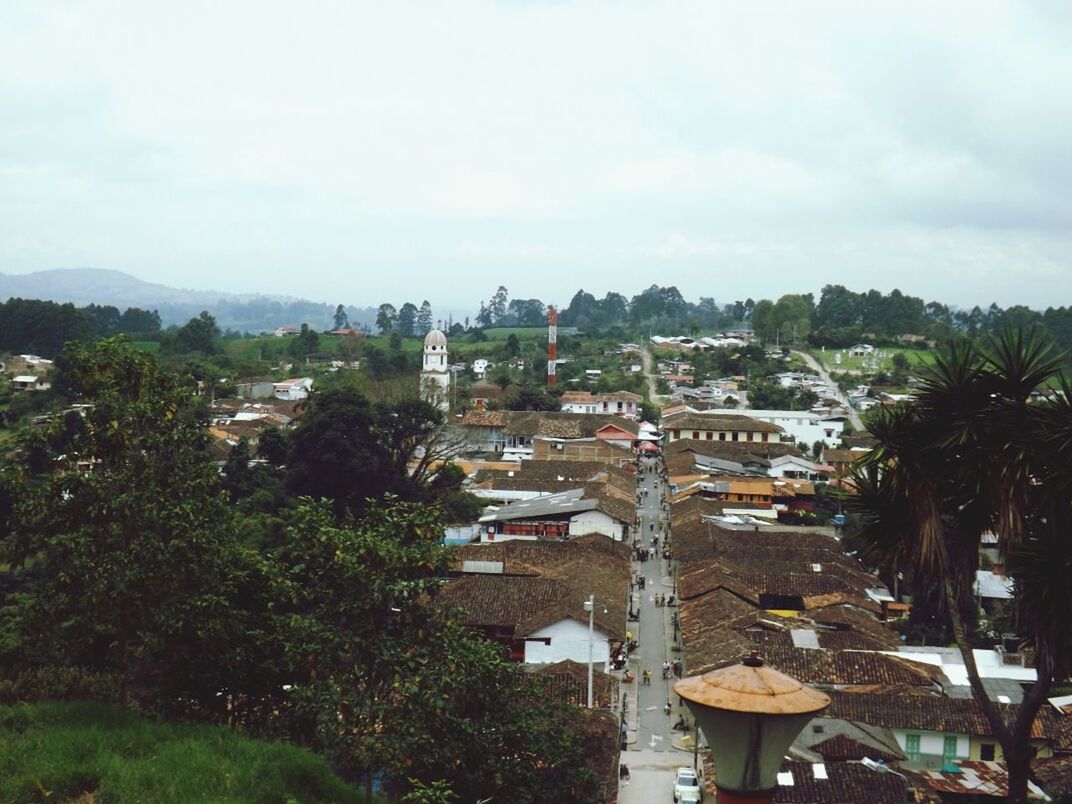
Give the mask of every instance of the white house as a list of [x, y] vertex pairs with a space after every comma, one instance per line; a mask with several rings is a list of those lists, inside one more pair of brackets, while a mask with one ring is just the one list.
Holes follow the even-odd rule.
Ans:
[[487, 371], [490, 365], [490, 360], [479, 358], [474, 360], [470, 368], [477, 379], [482, 379], [486, 377]]
[[[525, 641], [525, 662], [531, 664], [542, 664], [570, 660], [587, 663], [588, 659], [589, 633], [587, 624], [572, 618], [565, 618], [530, 632]], [[606, 671], [610, 670], [610, 638], [603, 632], [593, 629], [592, 642], [592, 656], [595, 669]]]
[[12, 378], [11, 385], [13, 392], [18, 393], [24, 393], [48, 390], [52, 385], [41, 377], [34, 375], [19, 375]]
[[863, 357], [871, 355], [875, 352], [875, 347], [871, 345], [861, 343], [851, 346], [848, 351], [851, 356], [856, 357]]
[[282, 382], [273, 384], [273, 391], [275, 398], [287, 401], [298, 401], [306, 399], [311, 391], [313, 386], [313, 379], [309, 377], [289, 379]]
[[274, 332], [275, 337], [282, 337], [299, 334], [299, 328], [293, 325], [285, 325], [278, 327]]
[[839, 445], [846, 417], [837, 415], [826, 416], [807, 411], [792, 411], [747, 409], [735, 411], [740, 415], [777, 425], [787, 434], [791, 436], [798, 442], [810, 446], [819, 440], [829, 447]]

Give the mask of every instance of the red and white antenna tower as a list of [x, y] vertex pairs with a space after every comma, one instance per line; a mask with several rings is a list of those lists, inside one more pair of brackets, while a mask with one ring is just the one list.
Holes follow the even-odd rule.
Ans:
[[557, 310], [553, 307], [548, 307], [548, 351], [547, 380], [548, 386], [554, 386], [556, 381], [557, 339]]

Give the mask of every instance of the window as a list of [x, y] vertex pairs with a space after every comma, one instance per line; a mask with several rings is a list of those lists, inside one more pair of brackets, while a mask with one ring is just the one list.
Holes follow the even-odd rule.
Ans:
[[952, 762], [955, 760], [957, 753], [957, 738], [954, 736], [945, 736], [943, 740], [943, 764], [947, 764]]
[[920, 734], [907, 734], [905, 740], [905, 751], [907, 758], [911, 761], [918, 762], [920, 759]]
[[707, 431], [706, 434], [706, 440], [713, 440], [713, 434], [711, 431]]
[[739, 433], [735, 431], [732, 435], [732, 440], [735, 442], [739, 440]]
[[814, 725], [813, 723], [812, 730], [813, 734], [824, 734], [824, 725]]
[[700, 439], [700, 435], [698, 431], [693, 431], [692, 438], [698, 440]]
[[983, 743], [980, 748], [980, 759], [983, 761], [994, 761], [996, 752], [994, 743]]

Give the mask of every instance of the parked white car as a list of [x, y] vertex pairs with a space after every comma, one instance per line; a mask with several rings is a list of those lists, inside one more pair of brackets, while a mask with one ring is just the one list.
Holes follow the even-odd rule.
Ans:
[[680, 767], [676, 770], [673, 798], [674, 802], [681, 804], [686, 804], [690, 802], [700, 802], [703, 798], [702, 786], [696, 771], [688, 767]]

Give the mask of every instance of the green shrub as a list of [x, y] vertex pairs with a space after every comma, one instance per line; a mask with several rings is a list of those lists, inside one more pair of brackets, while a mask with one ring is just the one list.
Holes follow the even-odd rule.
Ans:
[[66, 802], [90, 794], [103, 804], [153, 801], [161, 804], [195, 802], [359, 802], [362, 797], [332, 773], [324, 761], [310, 752], [282, 743], [252, 740], [222, 727], [155, 722], [109, 704], [94, 702], [47, 702], [0, 707], [0, 801], [16, 803], [49, 801]]
[[0, 680], [0, 705], [10, 705], [22, 702], [85, 700], [113, 702], [118, 698], [118, 678], [111, 674], [94, 672], [76, 667], [43, 667], [18, 673], [12, 678]]

